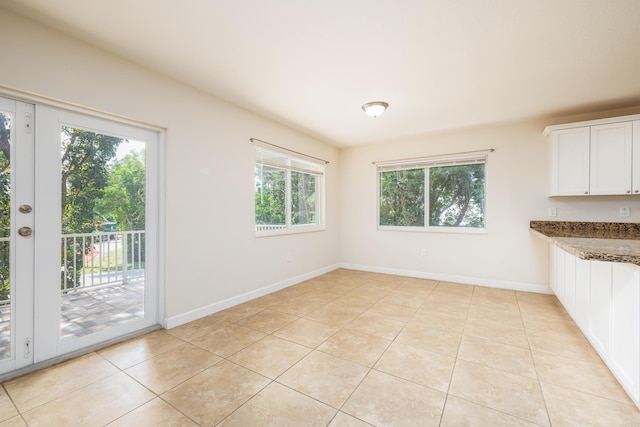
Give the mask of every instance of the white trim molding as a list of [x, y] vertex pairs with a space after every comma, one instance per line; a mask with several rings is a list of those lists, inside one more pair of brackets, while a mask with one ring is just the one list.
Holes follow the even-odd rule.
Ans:
[[346, 263], [341, 263], [338, 268], [363, 271], [386, 274], [441, 281], [451, 282], [479, 286], [504, 289], [537, 293], [544, 294], [554, 294], [549, 286], [541, 284], [534, 284], [487, 279], [427, 272], [399, 269], [387, 267], [370, 266]]
[[254, 299], [294, 285], [319, 276], [340, 268], [340, 265], [335, 264], [307, 273], [300, 275], [239, 295], [190, 311], [185, 313], [170, 317], [165, 317], [163, 323], [164, 329], [170, 329], [187, 323]]
[[233, 297], [188, 312], [164, 319], [163, 324], [164, 329], [170, 329], [215, 313], [220, 311], [311, 279], [341, 268], [362, 271], [441, 281], [496, 288], [545, 294], [554, 294], [549, 286], [541, 284], [534, 284], [486, 279], [417, 271], [343, 263], [338, 263], [288, 279]]

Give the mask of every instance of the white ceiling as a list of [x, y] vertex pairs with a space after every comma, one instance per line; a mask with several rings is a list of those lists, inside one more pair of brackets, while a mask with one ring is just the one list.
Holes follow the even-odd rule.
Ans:
[[[457, 128], [562, 114], [569, 114], [640, 105], [640, 0], [187, 0], [0, 0], [0, 5], [242, 107], [339, 146], [362, 144]], [[390, 103], [389, 111], [373, 120], [360, 111], [361, 104], [378, 99]]]

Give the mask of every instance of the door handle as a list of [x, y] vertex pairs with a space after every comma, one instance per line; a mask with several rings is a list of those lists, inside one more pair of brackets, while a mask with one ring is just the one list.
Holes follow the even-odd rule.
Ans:
[[18, 230], [18, 234], [23, 237], [29, 237], [31, 236], [33, 231], [32, 230], [30, 227], [22, 227]]

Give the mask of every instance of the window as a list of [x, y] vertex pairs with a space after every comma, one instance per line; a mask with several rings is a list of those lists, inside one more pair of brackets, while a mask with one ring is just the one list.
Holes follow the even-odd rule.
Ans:
[[485, 230], [486, 155], [472, 155], [441, 158], [433, 158], [413, 159], [409, 161], [385, 162], [377, 163], [379, 199], [379, 228], [392, 228], [434, 230], [460, 229], [475, 230]]
[[255, 226], [257, 235], [270, 235], [319, 230], [323, 228], [322, 209], [322, 189], [324, 173], [324, 164], [316, 162], [306, 158], [294, 156], [281, 151], [256, 145], [255, 174]]

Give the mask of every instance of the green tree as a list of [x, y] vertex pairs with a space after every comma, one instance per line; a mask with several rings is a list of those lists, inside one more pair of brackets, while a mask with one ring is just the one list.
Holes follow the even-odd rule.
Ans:
[[123, 140], [119, 138], [79, 129], [68, 127], [63, 127], [61, 137], [62, 142], [61, 175], [61, 191], [62, 201], [61, 205], [62, 227], [63, 234], [93, 232], [96, 228], [96, 222], [100, 220], [96, 212], [96, 205], [103, 196], [108, 183], [109, 174], [108, 165], [109, 161], [115, 157], [117, 147]]
[[[91, 232], [95, 230], [96, 216], [95, 208], [98, 201], [102, 196], [108, 180], [108, 162], [115, 156], [116, 150], [122, 139], [70, 127], [61, 127], [61, 206], [62, 234]], [[0, 207], [2, 214], [0, 218], [0, 237], [10, 237], [11, 165], [10, 161], [11, 133], [10, 115], [0, 114]], [[75, 247], [69, 246], [62, 248], [62, 265], [66, 258], [66, 264], [62, 274], [62, 280], [72, 281], [78, 277], [78, 268], [82, 266], [82, 258], [86, 249], [78, 243]], [[10, 290], [9, 259], [10, 254], [8, 242], [0, 242], [0, 299], [7, 299]]]
[[429, 198], [429, 213], [431, 226], [471, 227], [484, 227], [485, 187], [485, 164], [480, 164], [433, 167], [429, 168], [429, 185], [430, 189]]
[[[6, 238], [10, 237], [10, 212], [11, 190], [10, 180], [11, 176], [10, 157], [11, 125], [11, 117], [0, 112], [0, 238]], [[0, 241], [0, 300], [4, 300], [8, 299], [10, 288], [10, 246], [8, 241]]]
[[146, 191], [145, 179], [146, 175], [145, 160], [145, 152], [141, 151], [128, 154], [123, 158], [111, 164], [109, 168], [108, 179], [108, 184], [104, 191], [103, 197], [97, 203], [96, 210], [103, 219], [115, 221], [121, 231], [145, 230], [145, 209]]
[[293, 225], [315, 224], [316, 220], [316, 200], [317, 176], [306, 173], [291, 171], [291, 178], [292, 216], [291, 220]]
[[259, 225], [282, 225], [286, 224], [286, 174], [285, 170], [257, 164], [255, 167], [255, 223]]
[[[61, 202], [62, 234], [87, 233], [95, 231], [97, 223], [102, 221], [96, 211], [96, 206], [103, 195], [108, 182], [109, 173], [108, 164], [115, 156], [118, 145], [123, 142], [123, 139], [80, 129], [63, 126], [61, 132]], [[83, 263], [83, 256], [89, 248], [82, 247], [80, 239], [75, 244], [62, 247], [62, 257], [61, 288], [64, 288], [64, 283], [77, 283]]]
[[379, 176], [380, 182], [380, 205], [379, 209], [380, 219], [380, 225], [385, 226], [424, 226], [425, 216], [425, 169], [398, 170], [380, 172]]
[[[134, 231], [145, 230], [146, 183], [145, 151], [129, 153], [123, 158], [110, 164], [109, 171], [108, 185], [105, 190], [102, 199], [97, 202], [96, 210], [101, 218], [116, 222], [120, 231]], [[146, 251], [145, 240], [145, 234], [125, 234], [128, 251], [129, 262], [134, 266], [139, 266], [139, 262], [144, 261]]]

